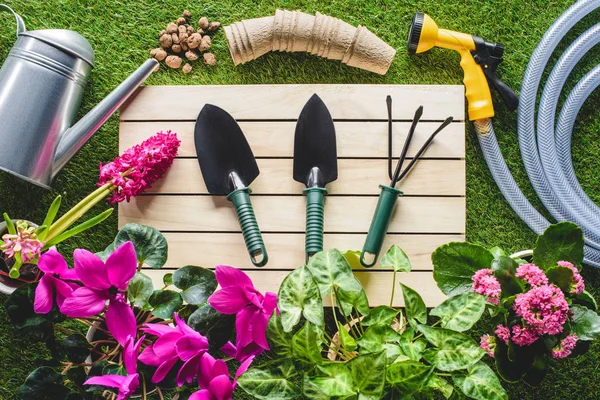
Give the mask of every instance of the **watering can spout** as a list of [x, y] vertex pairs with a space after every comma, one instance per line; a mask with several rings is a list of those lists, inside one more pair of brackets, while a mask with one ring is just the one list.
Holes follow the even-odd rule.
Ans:
[[63, 133], [57, 146], [52, 167], [52, 179], [69, 160], [113, 114], [145, 80], [159, 63], [155, 59], [150, 59], [146, 61], [134, 72], [105, 98], [76, 123]]

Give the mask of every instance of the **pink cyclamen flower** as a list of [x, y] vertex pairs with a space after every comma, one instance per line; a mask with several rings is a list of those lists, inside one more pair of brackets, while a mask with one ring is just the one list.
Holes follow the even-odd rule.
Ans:
[[27, 263], [39, 257], [43, 248], [44, 244], [38, 240], [35, 234], [36, 228], [28, 226], [28, 223], [24, 221], [18, 221], [16, 227], [17, 233], [14, 235], [6, 234], [1, 237], [5, 244], [0, 245], [0, 250], [9, 257], [14, 257], [16, 252], [20, 254], [23, 262]]
[[73, 290], [80, 287], [76, 283], [62, 281], [65, 280], [78, 280], [77, 274], [75, 269], [69, 269], [65, 260], [59, 252], [53, 249], [50, 249], [40, 257], [38, 264], [39, 269], [45, 273], [41, 278], [36, 289], [34, 303], [34, 311], [39, 314], [46, 314], [51, 311], [53, 304], [54, 293], [56, 293], [56, 302], [60, 309], [66, 298], [72, 294]]
[[126, 302], [125, 292], [137, 269], [137, 258], [133, 244], [128, 241], [121, 245], [107, 258], [106, 263], [93, 253], [83, 249], [76, 249], [74, 253], [75, 270], [80, 280], [85, 285], [77, 289], [65, 300], [60, 308], [61, 312], [69, 317], [76, 318], [84, 318], [93, 316], [101, 312], [109, 300], [108, 308], [106, 312], [106, 323], [109, 331], [120, 344], [124, 345], [128, 336], [135, 336], [137, 325], [135, 317], [131, 308]]
[[233, 356], [239, 361], [243, 361], [249, 357], [270, 349], [267, 341], [266, 332], [268, 321], [277, 304], [277, 294], [267, 292], [264, 296], [256, 290], [250, 278], [243, 272], [235, 268], [227, 266], [217, 266], [215, 272], [217, 280], [221, 288], [208, 298], [208, 302], [214, 309], [223, 314], [236, 314], [236, 343], [234, 347], [230, 342], [222, 350], [227, 354]]
[[116, 400], [122, 400], [126, 399], [131, 395], [135, 393], [139, 386], [139, 375], [137, 372], [137, 361], [140, 348], [145, 336], [142, 336], [138, 341], [134, 343], [134, 339], [130, 336], [128, 336], [125, 342], [123, 353], [123, 361], [128, 375], [120, 375], [110, 374], [88, 378], [84, 383], [86, 385], [99, 385], [109, 387], [118, 388], [118, 396]]
[[237, 384], [237, 378], [247, 370], [254, 358], [253, 356], [246, 359], [240, 366], [236, 372], [233, 382], [230, 380], [229, 373], [227, 366], [223, 360], [213, 358], [210, 354], [206, 353], [202, 358], [200, 365], [200, 371], [198, 375], [198, 382], [201, 390], [194, 393], [190, 396], [189, 400], [230, 400]]
[[140, 361], [148, 365], [154, 366], [158, 367], [152, 378], [152, 383], [158, 383], [162, 381], [173, 367], [180, 360], [184, 362], [176, 377], [177, 386], [181, 386], [187, 383], [191, 383], [198, 372], [201, 359], [208, 349], [208, 341], [203, 335], [189, 327], [175, 312], [174, 319], [177, 325], [175, 327], [162, 324], [146, 324], [142, 329], [147, 333], [154, 335], [158, 337], [154, 343], [150, 346], [146, 347], [140, 356]]
[[539, 286], [548, 284], [548, 278], [541, 269], [534, 264], [523, 264], [518, 267], [516, 271], [515, 276], [524, 280], [528, 283], [533, 287], [537, 287]]
[[181, 143], [176, 134], [168, 130], [166, 134], [160, 131], [140, 144], [127, 149], [122, 155], [117, 157], [114, 161], [104, 165], [100, 164], [98, 187], [110, 182], [117, 187], [109, 199], [111, 203], [121, 202], [139, 194], [148, 188], [157, 180], [163, 176], [166, 171], [171, 165]]
[[501, 324], [499, 324], [494, 332], [498, 338], [502, 340], [507, 345], [510, 338], [510, 332], [509, 328]]
[[567, 261], [558, 261], [557, 265], [562, 267], [566, 267], [571, 269], [573, 273], [573, 283], [571, 284], [571, 288], [570, 292], [574, 294], [581, 294], [585, 290], [585, 286], [583, 278], [580, 274], [577, 268], [571, 263]]
[[553, 348], [551, 352], [553, 358], [558, 359], [564, 358], [570, 355], [572, 351], [576, 346], [577, 341], [579, 336], [572, 334], [566, 337], [562, 340], [560, 344]]
[[520, 346], [528, 346], [534, 343], [539, 337], [538, 332], [534, 329], [530, 327], [523, 327], [519, 325], [512, 326], [512, 341], [516, 344]]
[[485, 334], [481, 337], [480, 342], [480, 347], [487, 352], [490, 357], [494, 358], [494, 353], [496, 346], [496, 341], [494, 337], [488, 334]]
[[513, 308], [518, 316], [522, 317], [526, 323], [540, 334], [548, 334], [555, 335], [563, 331], [563, 326], [567, 319], [569, 308], [562, 292], [559, 288], [552, 284], [535, 287], [525, 293], [518, 294], [514, 301]]
[[472, 290], [477, 293], [481, 294], [488, 297], [488, 302], [495, 305], [498, 305], [501, 291], [500, 282], [494, 277], [492, 269], [480, 269], [472, 276], [473, 286]]

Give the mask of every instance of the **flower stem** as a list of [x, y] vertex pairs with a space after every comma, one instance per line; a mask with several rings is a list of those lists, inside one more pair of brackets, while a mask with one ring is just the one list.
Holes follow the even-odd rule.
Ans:
[[55, 324], [54, 323], [54, 328], [68, 335], [71, 335], [72, 333], [71, 331], [59, 325]]
[[396, 277], [397, 272], [394, 268], [393, 276], [392, 289], [390, 303], [390, 307], [393, 307], [393, 302], [395, 293]]
[[337, 319], [336, 312], [335, 301], [333, 293], [333, 292], [334, 291], [330, 292], [330, 296], [332, 307], [333, 316], [336, 324], [336, 327], [339, 327], [339, 323]]
[[157, 385], [156, 388], [156, 389], [159, 396], [160, 400], [164, 400], [164, 397], [161, 390]]

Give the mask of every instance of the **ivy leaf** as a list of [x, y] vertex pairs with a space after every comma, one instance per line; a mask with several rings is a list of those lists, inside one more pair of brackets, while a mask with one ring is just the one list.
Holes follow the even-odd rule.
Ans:
[[40, 367], [33, 371], [26, 379], [23, 385], [17, 389], [16, 394], [17, 397], [24, 400], [37, 400], [56, 399], [56, 400], [65, 399], [71, 391], [63, 385], [63, 376], [49, 367]]
[[307, 266], [313, 276], [319, 287], [322, 297], [328, 296], [334, 290], [334, 286], [349, 292], [354, 292], [358, 293], [363, 290], [362, 286], [354, 276], [349, 264], [340, 251], [336, 249], [327, 251], [323, 251], [315, 254], [310, 260]]
[[[357, 310], [361, 315], [367, 315], [370, 309], [367, 296], [365, 291], [361, 288], [358, 292], [354, 290], [348, 291], [342, 288], [335, 289], [336, 299], [337, 299], [339, 308], [345, 316], [350, 316], [353, 308]], [[355, 278], [359, 286], [360, 282]]]
[[472, 282], [471, 278], [477, 270], [485, 268], [490, 268], [491, 264], [494, 259], [494, 255], [489, 251], [481, 246], [465, 242], [453, 242], [443, 245], [436, 249], [432, 255], [432, 260], [434, 267], [433, 276], [438, 286], [443, 293], [450, 296], [472, 290]]
[[90, 353], [91, 346], [88, 342], [85, 336], [78, 334], [73, 334], [59, 341], [58, 342], [58, 348], [60, 352], [66, 355], [67, 359], [71, 362], [75, 364], [80, 364], [85, 362]]
[[337, 324], [340, 344], [345, 350], [350, 351], [354, 351], [357, 347], [357, 343], [355, 340], [349, 333], [343, 325], [339, 322]]
[[323, 341], [322, 332], [317, 326], [307, 321], [301, 329], [292, 336], [292, 352], [294, 356], [294, 360], [298, 362], [303, 368], [309, 368], [322, 362], [321, 354]]
[[282, 358], [292, 358], [292, 334], [284, 331], [282, 324], [281, 319], [275, 311], [270, 318], [267, 327], [267, 336], [270, 349], [273, 353]]
[[390, 326], [397, 315], [400, 311], [395, 309], [391, 307], [382, 305], [383, 306], [378, 306], [370, 310], [369, 314], [361, 321], [361, 325], [364, 326], [379, 325]]
[[508, 400], [508, 395], [503, 388], [498, 379], [490, 367], [480, 360], [479, 362], [467, 368], [467, 375], [453, 375], [453, 380], [456, 386], [468, 397], [478, 400]]
[[538, 236], [536, 244], [533, 253], [533, 263], [545, 271], [557, 265], [557, 261], [568, 261], [576, 265], [580, 265], [583, 261], [584, 254], [583, 250], [584, 246], [584, 240], [583, 231], [576, 224], [569, 222], [560, 222], [560, 223], [549, 226], [542, 235]]
[[590, 341], [600, 339], [600, 316], [594, 311], [582, 306], [576, 305], [572, 305], [570, 308], [572, 315], [571, 331], [578, 336], [579, 340]]
[[137, 272], [132, 279], [129, 284], [127, 288], [127, 294], [128, 300], [136, 306], [140, 308], [144, 308], [147, 304], [150, 298], [154, 291], [153, 284], [151, 278], [141, 272]]
[[486, 306], [486, 301], [485, 297], [477, 293], [471, 292], [467, 292], [449, 298], [435, 308], [431, 310], [430, 315], [441, 318], [441, 327], [460, 332], [468, 331], [482, 316]]
[[151, 314], [163, 319], [169, 319], [173, 318], [173, 313], [177, 311], [183, 304], [181, 296], [178, 292], [167, 290], [155, 290], [149, 298], [149, 304], [153, 309]]
[[209, 347], [211, 351], [220, 349], [225, 344], [229, 341], [233, 333], [235, 325], [235, 315], [225, 315], [218, 312], [207, 303], [199, 306], [189, 317], [187, 322], [190, 327], [207, 337], [209, 341]]
[[550, 283], [553, 283], [557, 286], [562, 290], [567, 293], [571, 292], [571, 287], [574, 282], [574, 276], [573, 272], [570, 268], [566, 267], [558, 266], [546, 269], [546, 275]]
[[518, 267], [518, 263], [511, 258], [506, 256], [500, 256], [492, 262], [492, 268], [494, 275], [499, 282], [501, 286], [502, 293], [507, 296], [515, 295], [523, 292], [524, 287], [522, 281], [516, 278], [515, 274]]
[[108, 246], [103, 252], [96, 254], [105, 261], [112, 252], [124, 242], [131, 241], [135, 247], [138, 263], [143, 263], [155, 269], [162, 268], [165, 264], [167, 260], [168, 250], [168, 245], [166, 239], [159, 231], [152, 227], [133, 223], [128, 223], [119, 231], [113, 243]]
[[285, 332], [290, 332], [298, 323], [303, 316], [312, 323], [318, 326], [324, 326], [324, 315], [321, 295], [319, 288], [310, 271], [305, 265], [289, 273], [281, 284], [278, 294], [278, 308], [281, 314], [281, 323]]
[[184, 301], [190, 304], [197, 305], [205, 303], [208, 298], [216, 289], [218, 284], [214, 272], [210, 270], [201, 267], [188, 265], [178, 269], [173, 274], [173, 284], [178, 288], [182, 290], [181, 295]]
[[409, 259], [405, 252], [396, 245], [392, 245], [388, 251], [384, 255], [381, 260], [380, 265], [382, 268], [386, 268], [391, 267], [394, 271], [399, 272], [411, 272], [411, 264]]
[[415, 320], [423, 324], [427, 324], [427, 309], [423, 300], [421, 296], [414, 290], [400, 283], [403, 292], [405, 307], [406, 315], [411, 325], [415, 325]]
[[389, 365], [386, 372], [386, 381], [400, 392], [404, 396], [409, 396], [421, 390], [426, 383], [433, 372], [434, 367], [425, 365], [419, 362], [413, 361], [403, 361]]
[[397, 341], [400, 339], [401, 335], [399, 334], [389, 326], [375, 325], [369, 327], [357, 341], [361, 348], [360, 350], [362, 354], [369, 353], [377, 353], [382, 351], [385, 343]]
[[386, 352], [378, 352], [380, 353], [362, 354], [354, 358], [347, 363], [348, 368], [352, 377], [354, 384], [354, 388], [359, 393], [359, 398], [370, 397], [381, 400], [384, 388], [386, 372]]
[[430, 377], [426, 384], [426, 387], [439, 391], [443, 395], [445, 399], [449, 399], [454, 392], [454, 386], [444, 379], [439, 376], [434, 372]]
[[441, 371], [453, 371], [467, 368], [480, 360], [485, 353], [472, 338], [464, 334], [450, 330], [441, 328], [434, 328], [422, 325], [417, 328], [421, 331], [428, 342], [436, 347], [425, 350], [423, 357], [425, 360]]
[[276, 361], [260, 365], [259, 367], [253, 367], [249, 369], [237, 379], [237, 382], [244, 391], [257, 399], [264, 400], [276, 399], [285, 400], [291, 400], [299, 397], [300, 389], [296, 383], [298, 373], [291, 359], [285, 359], [280, 361]]
[[324, 394], [327, 396], [350, 396], [356, 394], [351, 374], [348, 368], [345, 364], [337, 363], [326, 363], [328, 364], [317, 365], [317, 371], [318, 375], [314, 376], [309, 376], [308, 380]]

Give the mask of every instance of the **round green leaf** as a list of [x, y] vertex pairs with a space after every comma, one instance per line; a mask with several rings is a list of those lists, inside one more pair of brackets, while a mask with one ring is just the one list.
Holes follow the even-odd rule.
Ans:
[[408, 396], [417, 392], [425, 385], [433, 371], [434, 368], [415, 361], [403, 361], [388, 365], [386, 373], [386, 381], [400, 392], [404, 396]]
[[508, 396], [497, 377], [489, 366], [480, 360], [479, 362], [469, 367], [466, 375], [453, 375], [453, 380], [456, 386], [466, 395], [471, 398], [478, 400], [507, 400]]
[[596, 301], [594, 297], [588, 292], [584, 290], [583, 292], [579, 294], [573, 295], [572, 296], [573, 303], [577, 304], [582, 305], [592, 310], [596, 311], [598, 310], [598, 306]]
[[307, 266], [313, 276], [319, 287], [322, 297], [327, 296], [332, 292], [334, 286], [343, 289], [348, 292], [360, 292], [362, 287], [353, 274], [349, 264], [340, 251], [336, 249], [327, 251], [323, 251], [315, 254], [310, 260]]
[[66, 398], [71, 391], [63, 385], [63, 376], [49, 367], [40, 367], [33, 371], [26, 379], [23, 385], [17, 389], [16, 394], [18, 398], [25, 400], [41, 400], [54, 399], [58, 400]]
[[477, 270], [490, 267], [494, 257], [492, 253], [481, 246], [465, 242], [452, 242], [436, 249], [432, 255], [432, 260], [434, 267], [434, 278], [438, 286], [443, 293], [447, 295], [452, 295], [472, 290], [472, 282], [471, 278]]
[[385, 383], [386, 369], [386, 361], [387, 359], [386, 352], [378, 352], [380, 353], [362, 354], [354, 358], [347, 363], [348, 368], [351, 374], [355, 389], [357, 390], [360, 397], [368, 396], [378, 399], [382, 398]]
[[499, 247], [496, 246], [489, 249], [490, 253], [494, 256], [495, 259], [497, 259], [501, 256], [507, 256], [506, 252]]
[[321, 356], [323, 339], [323, 334], [320, 328], [313, 324], [307, 321], [301, 329], [292, 336], [292, 351], [295, 361], [301, 366], [306, 369], [312, 368], [314, 365], [319, 364], [323, 361]]
[[380, 262], [380, 267], [385, 268], [392, 267], [394, 271], [405, 272], [410, 272], [411, 268], [411, 264], [409, 259], [402, 249], [401, 249], [396, 245], [392, 245], [389, 250], [385, 253]]
[[554, 284], [562, 290], [567, 293], [571, 292], [571, 287], [574, 283], [574, 276], [573, 272], [570, 268], [566, 267], [558, 266], [546, 269], [546, 275], [548, 278], [549, 282]]
[[288, 358], [292, 357], [292, 334], [284, 331], [280, 317], [275, 311], [270, 318], [267, 327], [267, 337], [271, 352], [283, 358]]
[[409, 322], [413, 325], [415, 320], [423, 324], [427, 323], [427, 309], [423, 300], [421, 296], [414, 290], [400, 283], [403, 292], [405, 307], [406, 315]]
[[218, 284], [214, 272], [210, 270], [201, 267], [188, 265], [178, 269], [173, 274], [173, 284], [178, 288], [182, 290], [181, 295], [184, 301], [190, 304], [197, 305], [205, 303], [209, 296], [214, 293]]
[[324, 317], [322, 300], [319, 288], [310, 271], [307, 267], [303, 266], [289, 273], [281, 284], [278, 294], [278, 308], [281, 314], [281, 323], [285, 332], [290, 332], [298, 323], [302, 315], [309, 321], [318, 326], [324, 326]]
[[527, 372], [523, 377], [523, 380], [528, 384], [532, 386], [536, 386], [540, 384], [546, 376], [548, 372], [549, 368], [549, 357], [546, 352], [540, 354], [536, 354], [534, 360], [530, 368]]
[[163, 275], [163, 284], [166, 286], [172, 285], [173, 283], [173, 273], [165, 273], [167, 274]]
[[558, 261], [568, 261], [576, 265], [580, 265], [583, 261], [584, 254], [583, 250], [584, 246], [584, 238], [582, 230], [576, 224], [569, 222], [560, 222], [560, 223], [549, 226], [542, 235], [538, 236], [536, 244], [533, 253], [533, 261], [536, 265], [545, 270], [556, 266]]
[[333, 396], [337, 397], [354, 395], [356, 392], [353, 387], [354, 387], [352, 376], [348, 368], [345, 364], [335, 363], [329, 363], [316, 366], [318, 375], [309, 377], [310, 382], [315, 386], [323, 393], [328, 396]]
[[143, 308], [147, 305], [148, 301], [153, 293], [154, 289], [153, 284], [151, 278], [141, 272], [137, 272], [132, 279], [129, 284], [127, 290], [127, 296], [129, 301], [139, 308]]
[[183, 304], [182, 298], [178, 292], [167, 290], [155, 290], [149, 300], [149, 304], [153, 309], [152, 314], [160, 318], [167, 319], [173, 318], [173, 313], [177, 311]]
[[400, 311], [388, 306], [378, 306], [370, 310], [369, 314], [361, 321], [361, 325], [364, 326], [379, 325], [390, 326], [394, 319]]
[[[507, 346], [502, 340], [497, 340], [494, 355], [494, 360], [498, 373], [505, 381], [512, 382], [516, 382], [520, 380], [527, 371], [534, 361], [533, 346], [518, 346], [511, 342]], [[510, 357], [509, 354], [509, 347], [510, 349]]]
[[84, 363], [90, 353], [91, 346], [83, 335], [79, 334], [73, 334], [59, 341], [58, 342], [58, 348], [61, 353], [65, 354], [68, 360], [73, 363], [78, 364]]
[[449, 298], [435, 308], [431, 310], [430, 315], [441, 318], [441, 327], [460, 332], [468, 330], [481, 318], [486, 306], [486, 298], [478, 293], [471, 292], [467, 292]]
[[237, 382], [244, 391], [257, 399], [264, 400], [276, 399], [285, 400], [291, 400], [298, 397], [300, 393], [300, 388], [296, 385], [297, 373], [294, 365], [291, 359], [286, 359], [265, 364], [258, 367], [251, 368], [239, 377], [238, 376]]
[[473, 339], [464, 334], [450, 330], [441, 328], [434, 328], [422, 325], [417, 328], [421, 331], [428, 342], [436, 347], [425, 350], [423, 357], [425, 360], [441, 371], [453, 371], [467, 368], [480, 360], [485, 353]]
[[152, 227], [133, 223], [128, 223], [119, 231], [113, 243], [108, 246], [104, 251], [98, 254], [104, 261], [117, 247], [130, 240], [134, 245], [137, 257], [139, 263], [143, 263], [153, 268], [161, 268], [166, 264], [168, 253], [168, 245], [166, 239], [159, 231]]
[[582, 341], [600, 339], [600, 316], [594, 311], [582, 306], [576, 305], [572, 305], [570, 308], [572, 315], [571, 331], [578, 336], [579, 340], [584, 340]]
[[515, 277], [516, 269], [518, 266], [517, 262], [511, 258], [506, 256], [498, 256], [492, 263], [492, 268], [494, 275], [501, 285], [501, 289], [504, 296], [509, 296], [522, 293], [524, 288], [523, 281]]

